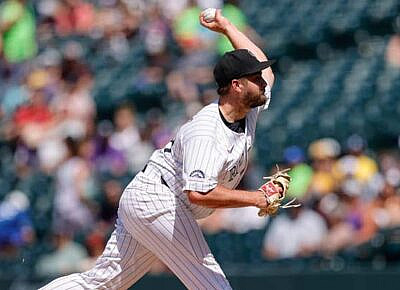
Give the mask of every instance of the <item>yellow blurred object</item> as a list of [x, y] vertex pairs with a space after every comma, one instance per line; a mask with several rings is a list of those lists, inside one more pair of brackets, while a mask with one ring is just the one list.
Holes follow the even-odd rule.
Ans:
[[44, 87], [48, 84], [49, 80], [49, 76], [47, 72], [47, 71], [40, 69], [34, 71], [28, 76], [27, 83], [29, 87], [30, 88], [34, 90], [40, 89]]
[[363, 155], [358, 157], [355, 174], [356, 179], [362, 182], [364, 182], [368, 181], [371, 177], [377, 173], [378, 169], [378, 167], [375, 161], [371, 158], [365, 155]]
[[365, 155], [356, 156], [352, 155], [346, 155], [338, 160], [335, 164], [332, 169], [332, 173], [336, 178], [341, 180], [347, 177], [352, 177], [358, 181], [362, 183], [366, 182], [375, 175], [378, 171], [378, 167], [375, 160]]
[[320, 171], [315, 173], [314, 174], [311, 183], [310, 190], [311, 192], [315, 192], [321, 194], [326, 194], [334, 191], [334, 190], [336, 186], [336, 180], [331, 174], [327, 172]]
[[324, 138], [315, 141], [310, 144], [308, 151], [310, 157], [315, 160], [319, 160], [328, 158], [332, 158], [337, 157], [340, 153], [340, 145], [335, 139], [331, 138]]

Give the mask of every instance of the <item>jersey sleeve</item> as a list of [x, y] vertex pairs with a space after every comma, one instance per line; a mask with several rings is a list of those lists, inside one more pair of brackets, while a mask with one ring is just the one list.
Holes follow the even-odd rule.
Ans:
[[197, 137], [187, 141], [183, 146], [183, 182], [184, 180], [183, 190], [187, 190], [201, 192], [208, 192], [217, 186], [219, 174], [223, 167], [226, 159], [227, 151], [226, 152], [211, 138], [205, 138]]

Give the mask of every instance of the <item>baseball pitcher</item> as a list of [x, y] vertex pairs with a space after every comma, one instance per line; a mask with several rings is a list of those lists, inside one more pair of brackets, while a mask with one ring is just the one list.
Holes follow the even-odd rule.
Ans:
[[127, 289], [148, 272], [153, 262], [158, 258], [190, 289], [232, 289], [220, 266], [212, 254], [196, 221], [211, 214], [215, 208], [225, 208], [255, 206], [260, 209], [259, 215], [274, 214], [280, 206], [290, 181], [289, 176], [284, 172], [279, 172], [256, 191], [235, 190], [246, 171], [250, 150], [254, 144], [255, 131], [258, 114], [269, 106], [270, 92], [274, 82], [274, 76], [270, 67], [273, 62], [251, 41], [217, 10], [213, 16], [200, 14], [200, 22], [204, 27], [224, 35], [230, 40], [235, 50], [225, 54], [215, 66], [214, 75], [218, 88], [219, 100], [206, 106], [189, 121], [180, 128], [175, 138], [163, 148], [154, 152], [145, 168], [137, 174], [124, 191], [120, 200], [116, 227], [109, 240], [103, 253], [98, 259], [95, 266], [87, 272], [73, 274], [56, 279], [41, 289]]

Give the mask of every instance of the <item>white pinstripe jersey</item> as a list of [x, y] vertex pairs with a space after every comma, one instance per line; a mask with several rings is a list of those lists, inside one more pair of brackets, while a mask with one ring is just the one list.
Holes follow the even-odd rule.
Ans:
[[149, 164], [157, 168], [173, 193], [189, 207], [196, 218], [203, 218], [212, 213], [213, 209], [207, 208], [190, 203], [185, 190], [201, 192], [207, 192], [212, 189], [218, 184], [233, 189], [238, 185], [246, 170], [248, 162], [248, 154], [254, 142], [256, 123], [259, 112], [268, 108], [270, 97], [270, 89], [268, 85], [265, 92], [267, 101], [265, 105], [252, 109], [246, 116], [245, 133], [236, 133], [226, 126], [220, 116], [217, 102], [207, 105], [179, 129], [174, 140], [170, 142], [163, 148], [155, 151], [150, 158]]

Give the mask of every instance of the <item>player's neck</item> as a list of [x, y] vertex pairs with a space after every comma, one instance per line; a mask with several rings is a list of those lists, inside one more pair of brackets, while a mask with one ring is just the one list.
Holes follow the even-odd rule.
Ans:
[[230, 103], [227, 102], [223, 103], [220, 102], [219, 104], [219, 108], [221, 112], [224, 117], [228, 122], [232, 123], [236, 121], [240, 120], [246, 117], [246, 115], [248, 112], [248, 110], [241, 109], [234, 106]]

